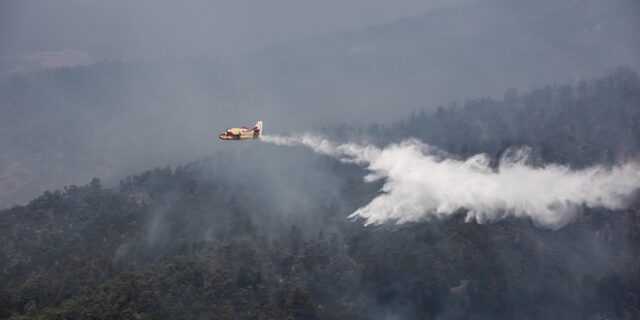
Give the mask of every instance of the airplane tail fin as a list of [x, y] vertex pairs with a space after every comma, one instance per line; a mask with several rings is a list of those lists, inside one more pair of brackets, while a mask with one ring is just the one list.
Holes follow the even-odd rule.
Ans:
[[263, 122], [261, 121], [257, 121], [254, 127], [253, 126], [254, 136], [255, 138], [259, 138], [261, 136], [263, 128]]

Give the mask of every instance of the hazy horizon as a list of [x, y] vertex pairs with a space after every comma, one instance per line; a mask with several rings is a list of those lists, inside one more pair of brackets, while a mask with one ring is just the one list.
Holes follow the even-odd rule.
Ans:
[[77, 0], [49, 1], [42, 0], [22, 1], [9, 0], [0, 3], [0, 67], [0, 71], [8, 72], [33, 69], [29, 64], [35, 64], [45, 68], [64, 66], [84, 65], [105, 59], [117, 59], [121, 60], [183, 58], [203, 56], [218, 57], [227, 57], [254, 52], [274, 44], [386, 23], [440, 8], [479, 0], [429, 1], [405, 0], [392, 2], [363, 0], [306, 2], [292, 0], [262, 1], [188, 1], [184, 2], [158, 1], [81, 1]]

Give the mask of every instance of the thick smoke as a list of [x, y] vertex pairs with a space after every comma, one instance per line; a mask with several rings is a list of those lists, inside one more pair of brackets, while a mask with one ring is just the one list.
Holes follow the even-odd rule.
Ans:
[[333, 157], [342, 161], [364, 165], [370, 173], [364, 179], [369, 182], [385, 178], [382, 192], [368, 204], [355, 211], [350, 217], [364, 219], [366, 224], [379, 224], [389, 221], [401, 223], [448, 216], [466, 209], [467, 221], [475, 220], [480, 223], [510, 216], [530, 218], [538, 225], [555, 229], [563, 226], [572, 220], [583, 206], [611, 209], [622, 209], [640, 186], [640, 165], [630, 162], [612, 167], [594, 166], [579, 170], [556, 164], [535, 167], [527, 164], [531, 149], [523, 148], [510, 150], [501, 158], [497, 168], [491, 168], [489, 157], [483, 153], [464, 160], [458, 160], [435, 148], [413, 139], [381, 148], [371, 145], [361, 145], [353, 143], [335, 144], [323, 138], [309, 135], [299, 137], [265, 136], [262, 141], [287, 146], [308, 146], [315, 152]]

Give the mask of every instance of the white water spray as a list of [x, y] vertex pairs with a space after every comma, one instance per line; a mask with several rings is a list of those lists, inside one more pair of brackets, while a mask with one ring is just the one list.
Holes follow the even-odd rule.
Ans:
[[365, 224], [379, 224], [389, 221], [401, 223], [452, 215], [460, 210], [467, 210], [467, 221], [475, 220], [481, 223], [509, 216], [528, 217], [539, 225], [555, 229], [567, 224], [576, 216], [582, 206], [612, 209], [623, 209], [640, 186], [640, 165], [630, 162], [612, 167], [594, 166], [579, 170], [572, 170], [566, 166], [551, 164], [539, 168], [526, 165], [530, 150], [524, 148], [516, 150], [501, 159], [497, 169], [490, 168], [488, 156], [483, 154], [475, 155], [463, 161], [444, 156], [437, 149], [412, 139], [381, 148], [371, 145], [361, 145], [353, 143], [335, 144], [323, 138], [311, 135], [304, 135], [299, 137], [263, 136], [264, 142], [287, 146], [307, 146], [315, 152], [333, 157], [341, 161], [364, 165], [369, 172], [365, 178], [367, 182], [385, 179], [381, 194], [349, 217], [365, 219]]

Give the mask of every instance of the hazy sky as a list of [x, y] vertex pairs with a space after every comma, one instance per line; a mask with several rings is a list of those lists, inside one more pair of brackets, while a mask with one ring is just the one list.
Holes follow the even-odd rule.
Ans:
[[62, 0], [58, 1], [40, 0], [2, 0], [0, 4], [0, 57], [6, 60], [28, 52], [52, 52], [68, 50], [85, 51], [92, 59], [120, 57], [125, 58], [207, 55], [226, 55], [255, 50], [275, 42], [298, 39], [310, 36], [378, 24], [421, 13], [437, 7], [458, 4], [472, 0], [400, 0], [393, 1], [373, 0], [270, 0], [158, 1], [146, 0], [130, 1]]

